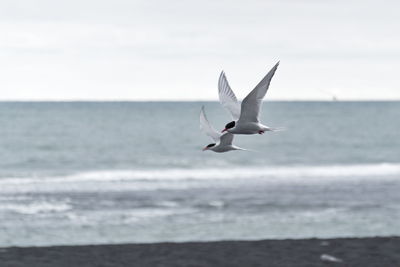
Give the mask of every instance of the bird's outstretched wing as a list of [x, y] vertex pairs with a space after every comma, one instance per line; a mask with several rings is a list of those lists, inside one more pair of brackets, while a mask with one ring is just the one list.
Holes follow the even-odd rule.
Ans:
[[226, 78], [224, 71], [222, 71], [219, 78], [218, 84], [219, 98], [221, 105], [229, 111], [232, 117], [235, 121], [239, 119], [240, 113], [240, 105]]
[[218, 142], [219, 141], [222, 134], [217, 131], [212, 127], [207, 118], [205, 113], [204, 106], [202, 106], [200, 114], [200, 128], [205, 134], [209, 136], [216, 142]]
[[242, 102], [241, 107], [241, 111], [239, 121], [248, 122], [259, 122], [259, 116], [261, 109], [262, 101], [267, 92], [272, 78], [279, 64], [279, 61], [259, 83], [246, 97]]

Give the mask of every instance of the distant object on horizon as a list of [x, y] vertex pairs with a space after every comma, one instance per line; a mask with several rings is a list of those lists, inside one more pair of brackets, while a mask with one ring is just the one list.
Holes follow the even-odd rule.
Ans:
[[278, 129], [269, 127], [260, 123], [260, 113], [262, 101], [268, 90], [271, 80], [280, 63], [279, 60], [275, 65], [259, 83], [243, 100], [240, 105], [228, 82], [224, 72], [222, 70], [219, 80], [218, 86], [219, 94], [219, 98], [221, 105], [229, 111], [232, 117], [233, 121], [229, 122], [221, 132], [227, 132], [235, 134], [244, 134], [248, 135], [253, 134], [262, 134], [266, 131], [277, 131]]
[[222, 134], [215, 130], [209, 122], [205, 114], [204, 106], [202, 106], [200, 114], [200, 128], [205, 134], [209, 136], [213, 139], [215, 143], [212, 143], [203, 148], [203, 151], [209, 150], [220, 153], [236, 150], [246, 150], [244, 149], [236, 146], [232, 144], [234, 136], [232, 133], [228, 133]]
[[331, 96], [331, 100], [334, 101], [339, 101], [337, 95], [329, 91], [324, 90], [320, 89], [319, 90], [319, 91], [329, 95]]

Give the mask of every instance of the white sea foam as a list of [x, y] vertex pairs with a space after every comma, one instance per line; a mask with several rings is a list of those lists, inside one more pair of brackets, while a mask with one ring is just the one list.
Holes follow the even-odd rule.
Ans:
[[[222, 182], [225, 180], [244, 180], [261, 179], [272, 182], [312, 182], [343, 181], [351, 181], [363, 179], [397, 179], [400, 175], [400, 164], [380, 163], [382, 164], [344, 165], [314, 166], [281, 166], [234, 168], [182, 169], [144, 170], [111, 170], [82, 172], [70, 175], [58, 176], [38, 177], [0, 178], [0, 192], [36, 190], [43, 191], [55, 190], [59, 191], [66, 190], [76, 190], [80, 191], [93, 190], [146, 190], [169, 189], [186, 189], [190, 183], [199, 185], [218, 181]], [[120, 186], [124, 184], [127, 186]]]
[[54, 182], [107, 181], [142, 180], [175, 180], [198, 179], [230, 179], [260, 177], [336, 177], [359, 176], [375, 176], [396, 175], [400, 175], [400, 164], [380, 163], [382, 164], [337, 165], [315, 166], [278, 166], [260, 167], [256, 166], [243, 168], [224, 168], [192, 169], [170, 169], [148, 170], [114, 170], [92, 171], [82, 172], [70, 175], [45, 177], [28, 177], [0, 178], [0, 183], [15, 183]]
[[0, 204], [0, 211], [9, 211], [18, 213], [23, 214], [31, 215], [40, 213], [44, 213], [63, 212], [68, 210], [72, 207], [66, 203], [50, 202], [39, 201], [41, 202], [25, 203], [4, 203]]

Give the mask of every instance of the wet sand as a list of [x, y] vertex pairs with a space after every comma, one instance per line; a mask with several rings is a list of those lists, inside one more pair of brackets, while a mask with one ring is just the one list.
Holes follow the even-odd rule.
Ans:
[[[21, 248], [16, 247], [6, 248], [0, 248], [0, 266], [15, 267], [23, 266], [46, 267], [97, 266], [95, 267], [116, 266], [161, 267], [222, 266], [231, 267], [238, 266], [242, 267], [261, 266], [386, 266], [400, 266], [400, 237], [386, 237], [384, 238], [362, 238], [322, 239], [288, 240], [236, 241], [206, 242], [173, 243], [135, 244], [107, 245], [72, 246], [35, 247]], [[329, 261], [331, 255], [343, 262], [335, 262]]]

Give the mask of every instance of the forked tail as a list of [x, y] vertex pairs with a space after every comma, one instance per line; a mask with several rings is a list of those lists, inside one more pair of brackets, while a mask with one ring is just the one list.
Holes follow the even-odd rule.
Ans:
[[284, 127], [277, 127], [273, 128], [267, 127], [269, 128], [265, 131], [279, 132], [277, 131], [284, 131], [287, 129]]
[[247, 151], [252, 152], [258, 152], [258, 151], [250, 149], [240, 148], [242, 147], [236, 147], [235, 145], [235, 150]]

